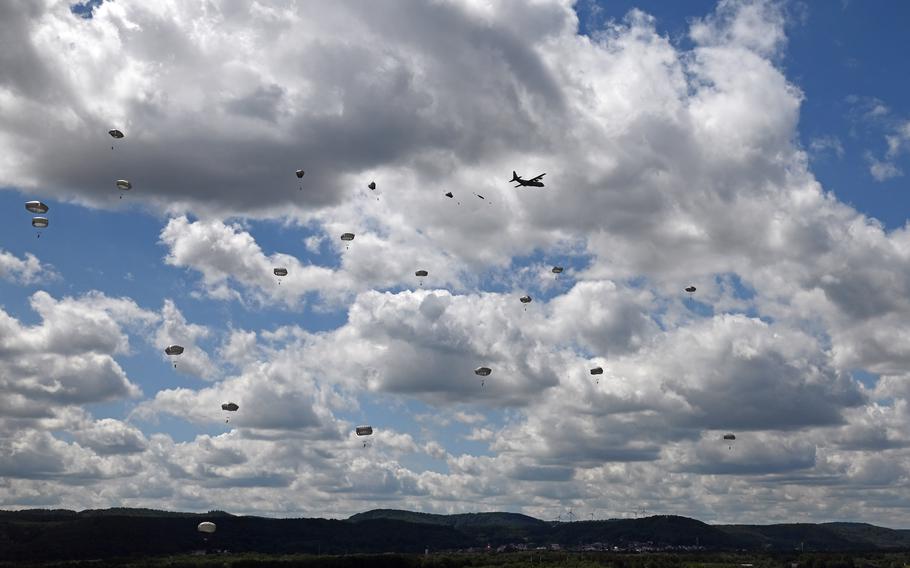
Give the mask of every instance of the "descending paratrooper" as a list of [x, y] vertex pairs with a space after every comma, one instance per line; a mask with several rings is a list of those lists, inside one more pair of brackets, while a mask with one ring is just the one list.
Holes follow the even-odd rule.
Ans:
[[173, 363], [175, 370], [177, 366], [176, 357], [184, 353], [184, 347], [179, 345], [169, 345], [165, 350], [166, 354]]

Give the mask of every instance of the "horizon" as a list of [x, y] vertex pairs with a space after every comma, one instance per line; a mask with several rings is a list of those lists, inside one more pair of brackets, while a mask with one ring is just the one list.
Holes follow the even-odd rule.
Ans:
[[227, 3], [125, 0], [13, 0], [0, 6], [0, 153], [0, 508], [232, 510], [247, 516], [341, 518], [382, 507], [449, 515], [486, 509], [551, 520], [565, 515], [628, 518], [646, 510], [719, 524], [859, 522], [885, 527], [910, 527], [910, 197], [910, 85], [906, 2], [806, 2], [799, 0], [503, 0], [387, 1], [243, 0]]
[[414, 510], [379, 508], [354, 513], [346, 517], [281, 517], [265, 515], [231, 513], [225, 510], [212, 510], [204, 512], [167, 510], [142, 507], [107, 507], [109, 508], [76, 510], [68, 509], [0, 509], [0, 512], [12, 513], [38, 511], [64, 511], [78, 514], [87, 512], [112, 511], [116, 509], [148, 511], [170, 514], [193, 515], [200, 516], [224, 514], [233, 517], [244, 517], [280, 520], [310, 519], [315, 520], [349, 521], [354, 517], [370, 513], [381, 512], [409, 513], [423, 515], [441, 516], [439, 517], [466, 515], [495, 515], [500, 514], [519, 515], [549, 524], [591, 522], [634, 521], [657, 517], [671, 517], [697, 521], [709, 526], [739, 526], [817, 525], [836, 524], [867, 525], [897, 531], [910, 531], [910, 527], [894, 527], [870, 523], [862, 521], [838, 520], [807, 522], [782, 521], [771, 523], [714, 523], [683, 515], [656, 513], [632, 517], [586, 518], [578, 517], [572, 520], [543, 519], [515, 511], [469, 511], [457, 513], [437, 513]]

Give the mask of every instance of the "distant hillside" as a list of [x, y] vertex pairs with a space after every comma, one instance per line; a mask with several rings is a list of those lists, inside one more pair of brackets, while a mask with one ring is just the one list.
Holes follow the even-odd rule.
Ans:
[[827, 523], [823, 524], [732, 525], [717, 527], [735, 538], [748, 550], [786, 550], [831, 551], [886, 550], [910, 550], [910, 531], [889, 529], [861, 523]]
[[360, 522], [365, 520], [388, 519], [416, 523], [421, 523], [448, 526], [459, 528], [470, 527], [532, 527], [536, 528], [548, 526], [546, 522], [522, 514], [498, 512], [457, 514], [448, 515], [432, 514], [390, 509], [377, 509], [352, 515], [348, 520], [354, 522]]
[[585, 521], [557, 524], [551, 532], [567, 545], [580, 545], [593, 542], [602, 542], [619, 544], [640, 543], [652, 543], [680, 547], [704, 547], [710, 549], [736, 549], [741, 544], [739, 540], [727, 533], [720, 527], [709, 525], [698, 520], [677, 516], [660, 515], [637, 519], [618, 519], [603, 521]]
[[[356, 515], [347, 520], [305, 519], [276, 519], [231, 515], [220, 510], [203, 514], [134, 509], [111, 509], [82, 511], [56, 510], [0, 511], [0, 563], [166, 555], [209, 549], [276, 554], [300, 553], [327, 554], [443, 551], [450, 550], [547, 547], [555, 545], [576, 550], [587, 548], [627, 550], [796, 551], [845, 551], [910, 550], [910, 532], [854, 523], [755, 525], [709, 525], [690, 518], [663, 515], [637, 519], [551, 523], [514, 513], [488, 513], [437, 515], [394, 510], [376, 510]], [[215, 535], [203, 535], [195, 529], [201, 520], [211, 520], [218, 525]]]

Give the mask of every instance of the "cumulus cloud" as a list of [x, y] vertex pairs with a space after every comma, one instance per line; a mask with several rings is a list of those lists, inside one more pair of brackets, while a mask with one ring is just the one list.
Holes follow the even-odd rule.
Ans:
[[6, 395], [0, 409], [4, 417], [29, 418], [43, 418], [51, 416], [61, 407], [139, 396], [141, 391], [127, 376], [113, 356], [129, 351], [129, 341], [121, 325], [139, 321], [147, 321], [155, 317], [140, 308], [130, 300], [109, 298], [101, 294], [91, 294], [82, 298], [55, 299], [45, 292], [37, 292], [31, 296], [31, 306], [42, 319], [37, 325], [26, 325], [0, 309], [0, 382]]
[[155, 334], [155, 344], [161, 351], [164, 358], [164, 350], [171, 345], [179, 345], [185, 349], [181, 355], [168, 356], [177, 371], [209, 379], [217, 375], [217, 370], [206, 352], [197, 344], [200, 340], [205, 338], [210, 334], [210, 330], [204, 326], [188, 323], [183, 315], [172, 300], [168, 299], [164, 303], [161, 314], [161, 322]]
[[24, 258], [20, 258], [6, 251], [0, 250], [0, 278], [11, 282], [23, 284], [32, 284], [42, 280], [54, 279], [58, 276], [52, 267], [42, 264], [37, 257], [30, 253], [26, 253]]
[[[794, 142], [803, 95], [776, 64], [786, 47], [787, 13], [779, 2], [723, 0], [712, 14], [692, 20], [688, 52], [657, 32], [653, 18], [637, 10], [582, 38], [570, 2], [312, 4], [238, 2], [216, 6], [122, 0], [98, 5], [89, 21], [73, 16], [67, 2], [5, 4], [0, 16], [14, 48], [0, 56], [0, 162], [4, 186], [38, 187], [95, 207], [114, 207], [112, 165], [133, 181], [131, 198], [169, 217], [159, 236], [168, 264], [200, 275], [196, 300], [238, 301], [262, 310], [328, 303], [346, 309], [348, 318], [338, 328], [316, 333], [298, 326], [226, 330], [188, 321], [171, 299], [158, 314], [100, 294], [57, 300], [42, 292], [31, 297], [42, 323], [33, 327], [0, 313], [4, 418], [30, 445], [7, 442], [1, 503], [22, 507], [49, 495], [70, 506], [118, 503], [206, 510], [230, 502], [263, 514], [349, 514], [381, 503], [446, 512], [498, 507], [552, 518], [554, 507], [590, 505], [619, 516], [641, 506], [716, 520], [760, 521], [845, 515], [844, 487], [872, 487], [893, 499], [907, 478], [907, 391], [910, 231], [887, 230], [825, 192], [809, 170], [809, 155]], [[113, 356], [131, 353], [130, 326], [142, 329], [159, 350], [172, 342], [190, 347], [178, 361], [179, 370], [210, 380], [201, 386], [165, 388], [139, 403], [127, 421], [81, 415], [75, 406], [140, 394]], [[392, 398], [399, 409], [424, 404], [440, 429], [455, 428], [486, 455], [459, 452], [451, 441], [378, 424], [368, 449], [353, 435], [350, 413], [370, 414]], [[280, 221], [289, 233], [304, 226], [306, 250], [338, 261], [320, 266], [263, 245], [245, 219]], [[164, 415], [210, 431], [181, 441], [150, 431]], [[898, 128], [887, 137], [877, 176], [893, 175], [906, 142]], [[4, 275], [22, 283], [37, 274], [37, 260], [0, 255]], [[906, 522], [887, 502], [865, 494], [863, 516]], [[514, 190], [505, 182], [513, 169], [527, 176], [547, 171], [546, 188]], [[852, 377], [857, 368], [884, 375], [867, 389]], [[839, 142], [820, 138], [808, 150], [841, 153]], [[884, 120], [890, 111], [879, 102], [864, 111], [868, 120]], [[127, 133], [112, 152], [105, 131], [114, 125]], [[47, 433], [62, 423], [73, 428], [72, 443]], [[95, 480], [79, 493], [55, 480]], [[483, 364], [494, 371], [482, 384], [472, 369]], [[559, 281], [547, 271], [554, 263], [569, 268]], [[720, 438], [726, 430], [738, 433], [732, 451]], [[419, 267], [431, 273], [421, 287], [413, 274]], [[230, 400], [241, 407], [229, 416], [219, 405]], [[271, 269], [281, 266], [290, 272], [279, 284]], [[344, 232], [357, 233], [349, 248], [337, 238]], [[526, 310], [517, 298], [527, 292], [535, 297]], [[376, 179], [379, 196], [364, 188]]]

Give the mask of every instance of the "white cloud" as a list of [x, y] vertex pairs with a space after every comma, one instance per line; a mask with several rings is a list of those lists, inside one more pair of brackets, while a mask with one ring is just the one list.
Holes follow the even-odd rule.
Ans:
[[0, 278], [16, 283], [25, 284], [32, 284], [42, 281], [53, 280], [59, 277], [51, 266], [42, 264], [37, 257], [30, 253], [26, 253], [23, 260], [10, 253], [0, 249]]
[[31, 306], [42, 319], [37, 325], [25, 325], [0, 309], [0, 383], [5, 394], [0, 413], [6, 418], [22, 418], [37, 419], [51, 417], [62, 407], [140, 396], [139, 388], [131, 382], [113, 356], [129, 351], [129, 341], [121, 326], [151, 321], [154, 316], [142, 310], [130, 300], [109, 298], [100, 294], [90, 294], [84, 297], [56, 300], [45, 292], [37, 292], [31, 296]]
[[[156, 346], [160, 351], [163, 357], [168, 357], [178, 372], [185, 373], [209, 379], [217, 375], [217, 368], [206, 352], [198, 345], [199, 341], [209, 336], [210, 330], [204, 326], [188, 323], [183, 315], [172, 300], [168, 299], [164, 303], [161, 314], [161, 322], [154, 336]], [[171, 345], [179, 345], [185, 349], [181, 355], [168, 356], [164, 354], [164, 350]]]
[[903, 171], [891, 161], [881, 161], [867, 154], [866, 158], [869, 165], [869, 171], [875, 180], [880, 182], [904, 175]]
[[828, 153], [833, 153], [838, 159], [842, 159], [845, 155], [845, 150], [841, 141], [837, 136], [830, 135], [817, 137], [810, 140], [809, 149], [814, 158], [823, 156]]
[[[0, 502], [14, 507], [41, 502], [43, 494], [70, 507], [124, 504], [203, 510], [230, 504], [260, 514], [344, 515], [384, 503], [427, 510], [511, 509], [550, 518], [562, 506], [595, 507], [621, 517], [641, 506], [716, 520], [828, 519], [850, 514], [905, 525], [907, 515], [891, 506], [907, 477], [907, 322], [910, 315], [910, 229], [888, 230], [827, 195], [809, 170], [809, 156], [794, 143], [802, 95], [776, 64], [786, 46], [787, 16], [778, 2], [725, 1], [689, 30], [695, 47], [686, 53], [656, 31], [654, 19], [637, 10], [590, 37], [579, 37], [570, 2], [323, 4], [302, 14], [291, 5], [242, 2], [215, 6], [122, 0], [102, 3], [91, 22], [74, 19], [66, 2], [8, 5], [0, 15], [15, 50], [0, 55], [0, 142], [3, 184], [44, 189], [96, 207], [113, 207], [110, 160], [135, 183], [129, 198], [170, 215], [160, 235], [168, 264], [200, 274], [199, 295], [260, 308], [345, 307], [348, 319], [337, 329], [316, 333], [300, 327], [219, 330], [214, 324], [189, 323], [171, 299], [158, 314], [100, 294], [56, 300], [41, 291], [31, 300], [43, 323], [31, 327], [0, 313], [5, 425], [32, 445], [6, 443]], [[81, 414], [78, 405], [139, 395], [113, 357], [132, 352], [127, 330], [140, 329], [158, 352], [171, 342], [187, 346], [178, 368], [211, 382], [161, 390], [135, 408], [131, 423]], [[245, 219], [279, 222], [288, 234], [306, 226], [305, 249], [338, 262], [320, 267], [263, 245]], [[179, 441], [153, 430], [160, 415], [223, 432]], [[420, 436], [384, 416], [412, 405], [427, 405]], [[4, 273], [21, 282], [37, 276], [37, 260], [0, 255]], [[877, 175], [894, 175], [905, 140], [894, 130]], [[529, 176], [546, 171], [546, 188], [514, 190], [506, 182], [512, 169]], [[352, 433], [352, 412], [377, 428], [368, 449]], [[886, 375], [867, 390], [850, 376], [856, 368]], [[456, 452], [452, 440], [483, 443], [487, 456]], [[128, 136], [111, 151], [104, 131], [121, 126]], [[867, 120], [885, 120], [891, 112], [878, 101], [866, 110]], [[818, 139], [809, 150], [843, 152], [838, 140]], [[494, 369], [483, 385], [472, 370], [481, 364]], [[733, 451], [719, 438], [726, 430], [738, 433]], [[547, 271], [553, 263], [568, 266], [560, 281]], [[70, 426], [73, 443], [47, 432]], [[348, 230], [358, 235], [348, 249], [337, 237]], [[413, 274], [419, 267], [431, 272], [421, 288]], [[844, 497], [844, 486], [878, 491]], [[271, 271], [276, 265], [289, 268], [280, 285]], [[363, 186], [372, 178], [379, 184], [379, 200]], [[229, 400], [241, 407], [229, 416], [219, 406]], [[596, 364], [605, 370], [599, 383], [587, 371]], [[517, 298], [527, 292], [535, 298], [526, 311]], [[307, 170], [298, 192], [295, 168]], [[84, 480], [78, 492], [65, 482]]]

